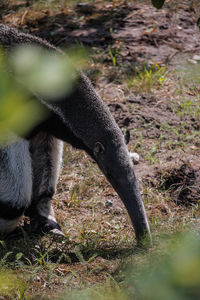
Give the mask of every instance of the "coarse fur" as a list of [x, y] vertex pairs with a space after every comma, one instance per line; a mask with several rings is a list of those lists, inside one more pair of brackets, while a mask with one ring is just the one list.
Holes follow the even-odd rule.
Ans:
[[29, 151], [29, 142], [23, 139], [20, 139], [10, 145], [6, 145], [0, 149], [0, 159], [1, 163], [0, 174], [0, 180], [1, 184], [0, 193], [0, 198], [3, 203], [8, 203], [12, 198], [12, 203], [16, 208], [20, 208], [21, 206], [26, 207], [30, 204], [31, 199], [32, 185], [32, 176], [31, 159]]
[[3, 233], [12, 231], [16, 227], [23, 212], [31, 203], [32, 185], [32, 167], [31, 156], [29, 150], [29, 142], [22, 138], [17, 137], [12, 133], [8, 131], [9, 137], [9, 142], [1, 147], [0, 152], [0, 181], [1, 185], [0, 192], [0, 229]]
[[[72, 91], [68, 94], [50, 102], [41, 96], [37, 95], [36, 101], [50, 113], [48, 119], [42, 122], [36, 127], [32, 131], [26, 138], [29, 145], [26, 155], [30, 155], [32, 163], [32, 182], [31, 205], [30, 199], [26, 198], [25, 209], [23, 200], [18, 201], [14, 198], [4, 199], [0, 199], [0, 203], [7, 203], [11, 204], [13, 209], [18, 209], [15, 204], [19, 202], [24, 209], [15, 212], [15, 219], [17, 214], [24, 213], [30, 216], [32, 227], [35, 230], [42, 229], [42, 231], [56, 230], [60, 229], [55, 219], [53, 210], [51, 204], [51, 200], [55, 190], [60, 167], [62, 148], [58, 139], [67, 142], [79, 149], [85, 150], [97, 163], [99, 167], [117, 192], [121, 198], [127, 209], [133, 224], [136, 234], [137, 239], [142, 240], [147, 234], [150, 238], [150, 231], [143, 203], [141, 198], [136, 179], [133, 165], [128, 152], [123, 135], [110, 112], [103, 102], [97, 94], [88, 78], [84, 74], [80, 73]], [[7, 51], [9, 51], [18, 45], [26, 44], [31, 45], [38, 45], [61, 55], [62, 52], [42, 39], [35, 37], [31, 35], [22, 33], [17, 30], [0, 24], [0, 45]], [[20, 192], [25, 193], [23, 185], [23, 176], [18, 179]], [[14, 152], [14, 157], [17, 157], [17, 152], [14, 148], [14, 144], [11, 144], [8, 151]], [[0, 159], [0, 168], [4, 164], [6, 169], [6, 162]], [[9, 215], [10, 205], [4, 211]], [[19, 143], [25, 143], [23, 138]], [[9, 180], [6, 184], [10, 184]]]

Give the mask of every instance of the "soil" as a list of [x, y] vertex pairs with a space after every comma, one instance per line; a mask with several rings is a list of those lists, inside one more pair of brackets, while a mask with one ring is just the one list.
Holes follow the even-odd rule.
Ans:
[[200, 190], [199, 183], [199, 178], [200, 174], [199, 169], [199, 165], [193, 166], [184, 163], [180, 166], [177, 168], [172, 169], [174, 170], [170, 170], [169, 174], [166, 175], [160, 187], [170, 191], [177, 204], [183, 204], [187, 205], [199, 201]]
[[112, 5], [106, 2], [96, 1], [96, 4], [92, 6], [91, 11], [88, 13], [77, 8], [73, 11], [60, 10], [55, 13], [51, 10], [45, 9], [41, 11], [28, 9], [17, 14], [8, 14], [3, 17], [3, 21], [11, 25], [33, 32], [41, 37], [49, 40], [57, 46], [66, 47], [79, 43], [85, 46], [96, 47], [106, 49], [111, 45], [120, 44], [120, 61], [124, 61], [139, 62], [152, 63], [156, 62], [161, 64], [169, 61], [176, 53], [185, 52], [195, 52], [199, 53], [200, 49], [199, 42], [199, 31], [196, 22], [196, 18], [192, 5], [180, 3], [173, 8], [168, 3], [163, 10], [158, 10], [149, 5], [141, 4], [120, 4], [116, 0]]
[[[200, 164], [199, 160], [200, 150], [199, 130], [200, 126], [200, 112], [196, 104], [199, 100], [199, 85], [189, 85], [181, 91], [177, 87], [182, 79], [182, 74], [173, 72], [178, 67], [200, 63], [197, 61], [192, 63], [194, 55], [200, 55], [200, 32], [196, 24], [197, 17], [195, 7], [188, 3], [168, 1], [162, 10], [157, 10], [149, 4], [137, 4], [120, 1], [96, 1], [91, 4], [81, 5], [74, 7], [52, 9], [46, 7], [40, 10], [35, 5], [32, 9], [24, 8], [24, 1], [13, 1], [13, 5], [6, 14], [2, 15], [2, 22], [33, 33], [48, 40], [57, 46], [67, 48], [78, 44], [91, 49], [92, 55], [88, 72], [95, 85], [97, 90], [107, 104], [122, 130], [130, 130], [131, 136], [129, 150], [138, 152], [140, 156], [140, 162], [135, 168], [145, 203], [149, 219], [161, 217], [163, 223], [173, 215], [176, 223], [183, 219], [190, 211], [191, 205], [198, 205], [200, 198]], [[132, 246], [133, 232], [122, 203], [91, 160], [83, 153], [66, 147], [63, 170], [57, 192], [55, 205], [56, 215], [71, 243], [80, 244], [86, 260], [96, 253], [97, 257], [87, 270], [73, 257], [71, 265], [60, 264], [55, 271], [63, 276], [71, 270], [77, 272], [82, 279], [85, 271], [88, 275], [89, 284], [106, 280], [105, 272], [112, 274], [116, 271], [121, 249], [129, 250]], [[150, 66], [156, 63], [160, 66], [167, 64], [167, 79], [163, 86], [158, 86], [151, 91], [136, 91], [128, 87], [124, 79], [126, 74], [133, 76], [138, 68], [142, 70], [144, 66]], [[109, 49], [117, 49], [117, 65], [113, 67]], [[197, 113], [188, 112], [187, 101], [191, 102], [191, 108], [197, 110]], [[75, 276], [71, 285], [79, 286], [78, 280]], [[100, 76], [93, 77], [92, 70], [100, 72]], [[151, 197], [151, 189], [156, 190], [156, 194]], [[161, 195], [169, 200], [160, 201]], [[42, 286], [40, 279], [36, 289]], [[58, 288], [65, 286], [62, 281]], [[113, 261], [108, 268], [111, 257]], [[109, 199], [111, 204], [105, 205]], [[55, 289], [57, 283], [52, 283]], [[89, 256], [87, 250], [89, 246]], [[91, 273], [91, 269], [96, 271]]]

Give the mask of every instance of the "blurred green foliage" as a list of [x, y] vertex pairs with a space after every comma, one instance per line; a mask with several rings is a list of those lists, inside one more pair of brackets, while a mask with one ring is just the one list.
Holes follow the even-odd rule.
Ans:
[[163, 6], [165, 2], [165, 0], [151, 0], [154, 7], [158, 9], [161, 9]]
[[8, 142], [12, 142], [15, 137], [11, 132], [15, 133], [17, 135], [24, 136], [42, 119], [46, 117], [47, 111], [39, 99], [43, 98], [46, 101], [56, 100], [70, 92], [76, 79], [77, 75], [74, 65], [77, 63], [79, 67], [83, 66], [83, 62], [84, 62], [82, 54], [77, 51], [72, 55], [62, 55], [53, 51], [48, 51], [38, 47], [26, 46], [16, 48], [8, 57], [2, 50], [0, 53], [0, 143]]
[[50, 99], [57, 99], [65, 95], [71, 90], [73, 86], [73, 82], [76, 78], [76, 71], [72, 59], [65, 55], [61, 55], [61, 54], [54, 51], [48, 51], [36, 46], [25, 46], [16, 48], [14, 52], [12, 53], [10, 62], [12, 67], [14, 71], [15, 76], [21, 83], [35, 94]]
[[153, 257], [150, 256], [149, 260], [135, 280], [135, 276], [134, 271], [129, 271], [128, 282], [129, 287], [132, 291], [129, 295], [136, 296], [136, 299], [155, 300], [159, 299], [168, 300], [185, 300], [200, 299], [200, 238], [198, 234], [188, 234], [181, 236], [175, 236], [168, 245], [164, 244], [158, 255], [154, 254]]
[[158, 246], [148, 252], [134, 255], [131, 262], [130, 257], [127, 265], [129, 266], [124, 278], [122, 278], [120, 283], [118, 283], [113, 279], [104, 284], [99, 284], [91, 288], [87, 288], [80, 291], [67, 291], [65, 295], [58, 299], [67, 300], [76, 300], [80, 299], [87, 300], [94, 300], [92, 299], [103, 300], [113, 299], [120, 300], [132, 300], [136, 299], [141, 300], [196, 300], [200, 299], [200, 238], [199, 234], [185, 233], [187, 234], [176, 235], [161, 242], [162, 246]]
[[29, 132], [29, 131], [35, 123], [37, 121], [43, 116], [41, 109], [39, 112], [37, 103], [33, 99], [28, 92], [28, 90], [23, 89], [17, 82], [8, 70], [8, 61], [5, 56], [5, 55], [1, 50], [0, 57], [0, 142], [13, 142], [13, 136], [10, 132], [14, 132], [18, 135], [23, 135]]
[[[13, 296], [14, 297], [18, 291], [22, 290], [24, 288], [23, 285], [22, 280], [17, 277], [13, 272], [5, 270], [1, 270], [0, 275], [0, 295], [1, 297], [5, 297], [9, 296], [9, 297]], [[4, 298], [7, 299], [9, 298]]]

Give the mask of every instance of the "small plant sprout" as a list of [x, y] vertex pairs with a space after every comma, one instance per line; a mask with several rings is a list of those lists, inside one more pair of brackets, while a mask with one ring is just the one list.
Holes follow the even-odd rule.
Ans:
[[166, 78], [166, 66], [160, 66], [156, 63], [155, 63], [149, 68], [145, 66], [143, 70], [137, 70], [136, 74], [137, 75], [130, 79], [128, 83], [129, 87], [132, 87], [137, 90], [142, 92], [146, 91], [147, 93], [152, 91], [152, 89], [158, 86], [160, 86], [165, 82]]

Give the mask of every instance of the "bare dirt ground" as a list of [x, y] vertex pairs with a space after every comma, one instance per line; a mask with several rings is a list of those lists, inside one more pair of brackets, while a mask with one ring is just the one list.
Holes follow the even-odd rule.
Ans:
[[[19, 28], [47, 39], [57, 46], [64, 48], [80, 46], [89, 50], [90, 56], [86, 72], [93, 82], [97, 90], [109, 107], [123, 131], [129, 129], [131, 134], [129, 150], [139, 152], [140, 162], [135, 167], [141, 190], [155, 240], [163, 232], [171, 232], [182, 229], [189, 225], [196, 226], [199, 222], [200, 163], [199, 159], [200, 151], [199, 128], [200, 130], [199, 82], [190, 75], [185, 77], [185, 70], [200, 67], [200, 32], [196, 24], [199, 7], [197, 3], [177, 2], [169, 1], [162, 10], [157, 10], [149, 4], [121, 1], [96, 1], [92, 4], [51, 7], [38, 5], [25, 7], [24, 1], [13, 1], [13, 5], [2, 17], [2, 22]], [[27, 292], [39, 299], [45, 297], [52, 297], [67, 287], [79, 287], [105, 281], [109, 274], [117, 277], [124, 258], [132, 253], [134, 234], [126, 212], [118, 197], [90, 158], [84, 153], [66, 146], [63, 169], [54, 203], [57, 217], [66, 236], [66, 241], [56, 241], [50, 238], [40, 240], [36, 239], [24, 241], [25, 245], [20, 251], [31, 260], [33, 266], [37, 265], [38, 270], [28, 270], [32, 283]], [[48, 261], [55, 263], [49, 268]], [[42, 253], [47, 253], [42, 261]], [[148, 70], [153, 70], [151, 74]]]

